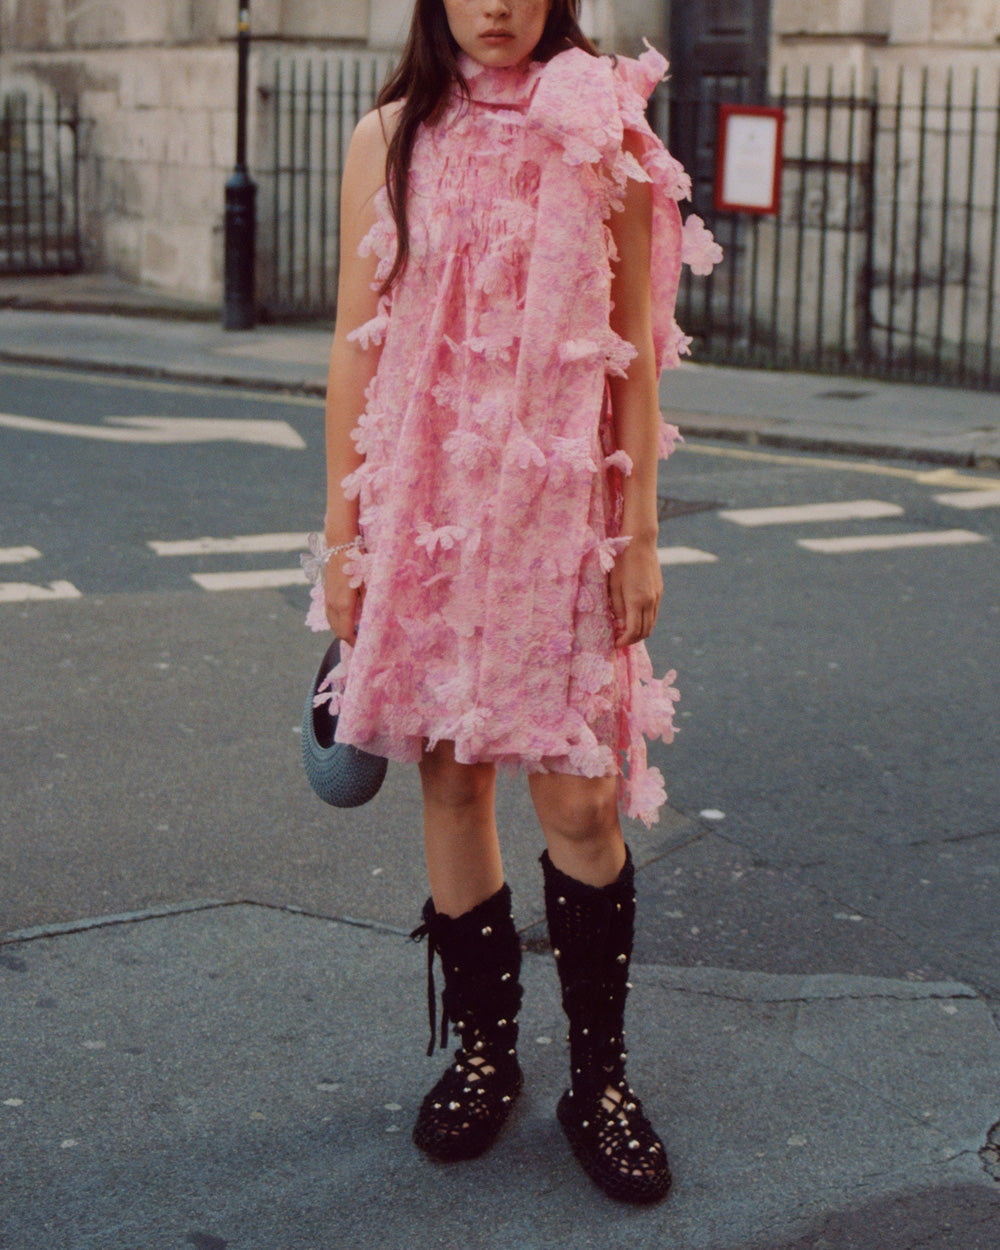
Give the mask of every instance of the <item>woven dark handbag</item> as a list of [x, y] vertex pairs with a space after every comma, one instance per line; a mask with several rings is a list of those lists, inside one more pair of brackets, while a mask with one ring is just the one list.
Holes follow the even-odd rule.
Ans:
[[367, 753], [352, 745], [335, 742], [337, 718], [330, 713], [328, 705], [314, 706], [314, 699], [323, 680], [339, 661], [339, 641], [335, 640], [326, 651], [307, 695], [303, 711], [302, 730], [302, 757], [307, 778], [316, 795], [328, 804], [343, 808], [359, 806], [371, 800], [381, 787], [387, 771], [387, 759]]

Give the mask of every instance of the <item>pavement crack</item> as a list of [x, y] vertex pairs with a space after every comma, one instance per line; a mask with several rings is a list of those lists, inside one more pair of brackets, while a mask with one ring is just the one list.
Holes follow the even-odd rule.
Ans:
[[802, 1049], [797, 1040], [793, 1038], [792, 1044], [796, 1053], [822, 1071], [833, 1074], [837, 1079], [862, 1092], [868, 1099], [876, 1101], [906, 1117], [914, 1127], [930, 1132], [941, 1141], [942, 1135], [940, 1130], [929, 1124], [904, 1103], [886, 1095], [873, 1088], [862, 1080]]
[[310, 911], [293, 904], [276, 904], [248, 898], [195, 900], [171, 904], [156, 905], [132, 911], [40, 925], [0, 935], [0, 949], [6, 946], [18, 946], [30, 942], [115, 927], [137, 924], [206, 912], [242, 907], [251, 907], [333, 923], [337, 923], [394, 936], [407, 937], [407, 930], [373, 921]]
[[661, 987], [671, 992], [743, 1004], [768, 1005], [814, 1005], [822, 1003], [855, 1001], [860, 1002], [884, 1001], [907, 1002], [945, 1002], [977, 1000], [979, 996], [970, 987], [967, 992], [929, 993], [917, 995], [902, 993], [879, 992], [863, 993], [840, 993], [779, 996], [743, 995], [716, 990], [699, 988], [660, 981]]
[[647, 855], [643, 855], [640, 861], [636, 863], [636, 872], [638, 873], [659, 862], [668, 859], [673, 855], [700, 841], [713, 835], [716, 831], [711, 826], [705, 826], [694, 831], [689, 835], [660, 850]]
[[147, 908], [126, 912], [39, 925], [0, 935], [0, 947], [106, 928], [144, 922], [238, 905], [238, 900], [205, 899], [173, 904], [154, 905]]
[[996, 1182], [1000, 1183], [1000, 1120], [988, 1132], [985, 1144], [978, 1153], [984, 1172]]
[[937, 847], [947, 845], [953, 845], [995, 838], [1000, 838], [1000, 828], [991, 828], [969, 833], [957, 834], [949, 837], [920, 839], [908, 843], [909, 848]]

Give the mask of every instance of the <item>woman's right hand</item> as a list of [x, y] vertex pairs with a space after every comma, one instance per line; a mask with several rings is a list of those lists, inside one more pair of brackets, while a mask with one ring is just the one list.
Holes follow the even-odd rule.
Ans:
[[324, 597], [327, 620], [336, 637], [352, 646], [356, 643], [356, 624], [359, 606], [363, 597], [363, 588], [352, 587], [350, 578], [343, 568], [343, 557], [334, 555], [327, 562], [324, 578]]

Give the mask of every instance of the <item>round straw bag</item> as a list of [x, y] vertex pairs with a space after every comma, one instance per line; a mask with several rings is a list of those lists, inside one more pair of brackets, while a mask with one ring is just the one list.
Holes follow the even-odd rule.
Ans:
[[339, 641], [335, 639], [324, 655], [306, 698], [302, 723], [302, 757], [307, 778], [316, 795], [328, 804], [343, 808], [359, 806], [373, 798], [381, 786], [387, 771], [387, 759], [364, 752], [353, 745], [334, 742], [337, 717], [330, 714], [328, 703], [315, 708], [314, 701], [321, 683], [339, 661]]

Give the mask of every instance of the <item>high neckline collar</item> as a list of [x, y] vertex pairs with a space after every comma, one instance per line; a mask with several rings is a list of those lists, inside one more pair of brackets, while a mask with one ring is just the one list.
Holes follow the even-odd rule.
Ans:
[[469, 88], [470, 95], [474, 101], [488, 104], [515, 105], [527, 103], [532, 96], [536, 82], [545, 67], [544, 63], [526, 59], [513, 66], [507, 67], [486, 66], [464, 53], [460, 53], [458, 59], [459, 68]]

